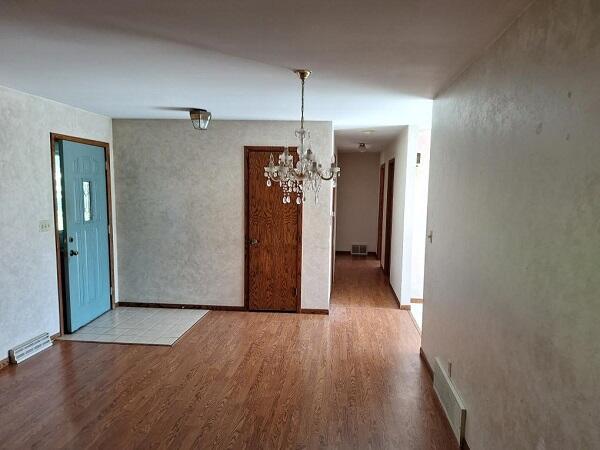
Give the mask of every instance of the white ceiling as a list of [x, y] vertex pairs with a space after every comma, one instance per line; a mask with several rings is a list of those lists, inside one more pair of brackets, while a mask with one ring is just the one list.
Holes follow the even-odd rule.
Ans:
[[366, 152], [375, 153], [383, 151], [397, 138], [400, 133], [407, 126], [389, 126], [385, 127], [381, 127], [339, 130], [335, 130], [335, 145], [338, 151], [343, 152], [360, 152], [358, 145], [362, 142], [366, 144], [367, 148]]
[[0, 4], [0, 84], [117, 118], [184, 118], [184, 113], [161, 109], [168, 107], [205, 107], [218, 119], [297, 119], [299, 112], [299, 83], [289, 69], [307, 66], [315, 71], [307, 84], [306, 115], [309, 120], [333, 120], [336, 129], [423, 123], [430, 121], [431, 104], [429, 100], [466, 66], [526, 7], [530, 0], [338, 0], [138, 0], [3, 0]]

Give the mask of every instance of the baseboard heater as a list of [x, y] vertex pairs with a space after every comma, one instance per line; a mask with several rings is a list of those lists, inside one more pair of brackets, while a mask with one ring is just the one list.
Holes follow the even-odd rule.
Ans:
[[367, 245], [365, 244], [352, 244], [351, 249], [351, 255], [362, 256], [367, 256], [368, 254], [367, 249]]
[[52, 342], [48, 333], [46, 332], [27, 341], [9, 350], [9, 361], [14, 364], [20, 363], [32, 356], [42, 351], [47, 348], [52, 346]]
[[444, 368], [440, 359], [436, 357], [433, 369], [434, 374], [433, 379], [434, 389], [448, 419], [460, 447], [464, 441], [464, 437], [466, 418], [466, 410], [462, 401], [450, 376]]

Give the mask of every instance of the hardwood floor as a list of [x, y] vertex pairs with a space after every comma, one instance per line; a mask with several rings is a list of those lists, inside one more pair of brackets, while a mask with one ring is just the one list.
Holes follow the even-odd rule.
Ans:
[[57, 341], [53, 348], [16, 367], [12, 366], [0, 371], [0, 448], [96, 448], [113, 449], [136, 448], [246, 448], [259, 449], [282, 448], [306, 449], [321, 448], [356, 449], [456, 449], [452, 434], [434, 398], [431, 381], [419, 357], [419, 336], [408, 314], [398, 309], [375, 259], [352, 259], [348, 256], [337, 257], [336, 283], [330, 315], [262, 313], [211, 311], [173, 347], [85, 343]]

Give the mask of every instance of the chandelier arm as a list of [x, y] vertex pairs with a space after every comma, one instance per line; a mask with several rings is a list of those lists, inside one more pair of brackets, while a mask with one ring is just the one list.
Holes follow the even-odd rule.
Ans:
[[328, 181], [334, 178], [335, 175], [332, 171], [330, 175], [331, 176], [324, 176], [322, 172], [318, 172], [319, 177], [323, 180], [326, 181]]
[[268, 174], [268, 178], [275, 182], [279, 182], [281, 179], [280, 175], [278, 173], [275, 175], [269, 172], [267, 172]]
[[302, 181], [307, 178], [306, 177], [305, 173], [296, 169], [292, 169], [293, 175], [297, 181]]

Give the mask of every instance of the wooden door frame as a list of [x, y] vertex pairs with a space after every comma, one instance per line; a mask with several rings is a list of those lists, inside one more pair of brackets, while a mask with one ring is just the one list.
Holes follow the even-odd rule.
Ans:
[[378, 217], [378, 225], [377, 248], [377, 257], [380, 261], [380, 266], [382, 266], [381, 255], [382, 248], [383, 228], [383, 222], [384, 202], [385, 180], [385, 162], [380, 166], [379, 189], [379, 194]]
[[[387, 168], [387, 181], [386, 212], [386, 231], [384, 272], [388, 277], [390, 276], [391, 256], [392, 223], [393, 215], [393, 194], [395, 179], [395, 158], [393, 158], [388, 161]], [[392, 181], [390, 184], [390, 178]]]
[[62, 276], [62, 271], [63, 267], [60, 246], [59, 231], [57, 227], [57, 207], [55, 173], [55, 149], [57, 141], [67, 141], [104, 148], [107, 202], [108, 237], [109, 251], [110, 304], [111, 309], [115, 309], [114, 284], [114, 258], [112, 204], [111, 175], [110, 147], [109, 143], [55, 133], [50, 133], [50, 146], [51, 168], [53, 211], [57, 268], [58, 297], [60, 324], [60, 335], [64, 335], [64, 312], [66, 309], [66, 290], [65, 292]]
[[[244, 238], [245, 258], [244, 281], [244, 304], [245, 310], [249, 310], [249, 220], [249, 152], [269, 152], [271, 153], [284, 151], [284, 146], [244, 146]], [[297, 209], [297, 268], [296, 275], [297, 281], [296, 310], [297, 314], [301, 312], [301, 281], [302, 259], [302, 228], [303, 204], [301, 203]], [[270, 312], [279, 312], [277, 311], [267, 310]], [[280, 311], [289, 313], [291, 311]], [[273, 188], [278, 187], [274, 185]]]

